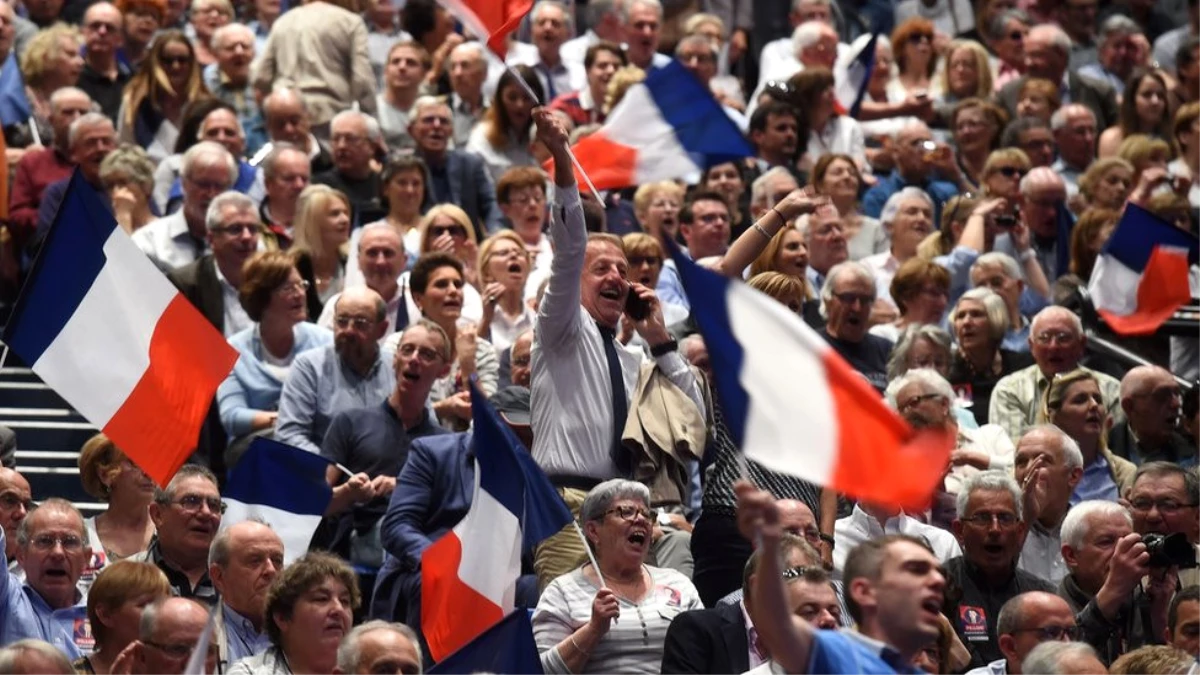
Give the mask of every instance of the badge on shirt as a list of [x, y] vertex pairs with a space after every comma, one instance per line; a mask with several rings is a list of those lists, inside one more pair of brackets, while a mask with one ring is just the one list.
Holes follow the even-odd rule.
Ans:
[[81, 580], [86, 584], [90, 585], [95, 579], [100, 570], [104, 568], [107, 562], [107, 554], [102, 548], [97, 550], [93, 550], [91, 557], [81, 574]]
[[95, 641], [89, 621], [86, 616], [75, 618], [73, 623], [72, 640], [78, 648], [83, 654], [90, 654], [93, 650], [95, 646]]
[[682, 600], [680, 591], [669, 586], [661, 585], [656, 588], [656, 594], [662, 598], [665, 605], [669, 607], [680, 607]]
[[971, 606], [962, 606], [959, 608], [960, 622], [963, 634], [968, 641], [985, 641], [989, 640], [987, 621], [983, 608]]
[[973, 404], [973, 391], [971, 383], [963, 383], [954, 386], [957, 402], [962, 407], [971, 407]]

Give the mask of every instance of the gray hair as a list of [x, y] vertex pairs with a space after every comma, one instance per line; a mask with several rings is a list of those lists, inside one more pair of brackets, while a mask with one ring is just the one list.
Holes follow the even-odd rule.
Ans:
[[254, 214], [256, 222], [258, 218], [257, 206], [253, 200], [244, 194], [234, 191], [228, 191], [219, 195], [211, 201], [206, 213], [205, 220], [206, 229], [210, 232], [224, 225], [222, 219], [224, 210], [228, 207], [234, 207], [238, 213], [248, 212]]
[[586, 25], [591, 26], [595, 26], [603, 21], [606, 16], [616, 13], [621, 18], [616, 0], [591, 0], [584, 5]]
[[343, 673], [351, 673], [358, 672], [359, 661], [361, 656], [358, 644], [364, 634], [377, 630], [387, 630], [402, 636], [412, 644], [417, 654], [418, 675], [423, 674], [423, 656], [417, 634], [407, 625], [379, 620], [372, 620], [355, 627], [343, 638], [337, 649], [337, 666]]
[[461, 43], [451, 50], [450, 54], [451, 58], [456, 52], [465, 52], [469, 51], [474, 53], [479, 60], [486, 60], [486, 55], [484, 49], [483, 44], [477, 41], [469, 41]]
[[213, 141], [200, 141], [184, 153], [182, 160], [181, 176], [187, 177], [191, 175], [193, 170], [197, 168], [223, 166], [227, 171], [226, 189], [231, 188], [235, 182], [238, 175], [237, 161], [225, 147]]
[[845, 261], [832, 267], [827, 274], [821, 290], [822, 305], [827, 305], [833, 296], [835, 281], [844, 273], [852, 273], [860, 279], [870, 282], [874, 296], [875, 288], [875, 281], [872, 273], [863, 263], [856, 261]]
[[991, 251], [978, 257], [975, 262], [971, 265], [970, 273], [974, 273], [977, 268], [988, 266], [999, 266], [1006, 277], [1015, 280], [1022, 280], [1023, 276], [1019, 267], [1015, 259], [1007, 253], [996, 251]]
[[1046, 674], [1061, 673], [1060, 663], [1071, 657], [1081, 656], [1097, 658], [1095, 650], [1089, 644], [1081, 642], [1062, 642], [1058, 640], [1040, 643], [1030, 651], [1021, 665], [1022, 673], [1041, 673]]
[[214, 473], [206, 467], [195, 464], [183, 464], [164, 488], [155, 486], [154, 501], [160, 504], [169, 504], [175, 496], [175, 491], [182, 481], [193, 478], [202, 478], [217, 486], [218, 482]]
[[611, 479], [596, 486], [588, 493], [580, 509], [580, 522], [585, 523], [603, 519], [606, 511], [612, 502], [618, 499], [634, 499], [641, 500], [648, 508], [651, 503], [651, 497], [649, 489], [643, 483], [622, 479]]
[[33, 517], [34, 513], [44, 510], [57, 512], [75, 516], [79, 523], [79, 533], [87, 545], [86, 529], [82, 513], [71, 502], [61, 498], [53, 497], [44, 500], [35, 508], [31, 510], [18, 526], [16, 534], [17, 545], [24, 548], [30, 542]]
[[258, 517], [250, 517], [236, 523], [219, 529], [211, 544], [208, 559], [208, 564], [224, 568], [229, 564], [231, 548], [230, 543], [232, 529], [241, 523], [256, 523], [273, 530], [268, 522]]
[[19, 662], [25, 654], [31, 652], [56, 665], [58, 673], [70, 674], [75, 672], [74, 668], [69, 660], [61, 651], [52, 645], [39, 639], [25, 638], [14, 642], [0, 649], [0, 673], [28, 672], [20, 667]]
[[1004, 471], [998, 470], [988, 470], [971, 475], [965, 481], [956, 497], [956, 517], [960, 519], [964, 518], [970, 497], [974, 492], [983, 491], [1008, 492], [1012, 496], [1017, 517], [1023, 520], [1022, 507], [1022, 492], [1012, 475]]
[[377, 120], [372, 116], [368, 115], [356, 110], [345, 110], [334, 115], [330, 122], [330, 129], [341, 120], [356, 119], [361, 120], [366, 128], [367, 136], [372, 143], [376, 143], [380, 142], [382, 138], [382, 134], [380, 126]]
[[680, 39], [676, 46], [674, 54], [677, 59], [680, 58], [681, 51], [686, 46], [699, 45], [708, 49], [715, 59], [719, 54], [716, 44], [711, 41], [708, 37], [698, 34], [684, 36]]
[[1084, 336], [1082, 323], [1079, 316], [1063, 306], [1051, 305], [1038, 312], [1031, 321], [1030, 330], [1031, 335], [1036, 332], [1036, 327], [1041, 320], [1050, 318], [1053, 316], [1062, 316], [1068, 318], [1076, 335], [1079, 336]]
[[1063, 460], [1065, 465], [1070, 468], [1083, 468], [1083, 458], [1079, 444], [1060, 428], [1052, 424], [1044, 424], [1028, 428], [1022, 435], [1020, 440], [1035, 434], [1049, 436], [1059, 441]]
[[296, 145], [285, 142], [277, 142], [272, 144], [270, 151], [262, 161], [260, 165], [262, 169], [264, 179], [269, 180], [274, 179], [277, 173], [277, 163], [284, 153], [291, 152], [298, 153], [303, 157], [306, 163], [309, 162], [307, 153]]
[[1009, 324], [1008, 310], [1003, 298], [989, 288], [983, 287], [977, 287], [969, 290], [961, 295], [951, 311], [949, 317], [950, 325], [954, 326], [957, 316], [958, 310], [964, 300], [969, 300], [979, 302], [983, 305], [988, 320], [989, 336], [993, 342], [999, 343], [1007, 332]]
[[823, 22], [814, 20], [805, 22], [796, 27], [791, 36], [793, 50], [797, 57], [801, 51], [815, 45], [821, 38], [827, 34], [829, 27]]
[[1070, 38], [1067, 34], [1059, 25], [1051, 23], [1043, 23], [1032, 26], [1027, 39], [1043, 39], [1052, 47], [1057, 50], [1064, 56], [1069, 55], [1072, 43]]
[[220, 105], [220, 107], [215, 108], [202, 118], [197, 128], [196, 140], [203, 141], [204, 139], [203, 135], [208, 121], [212, 114], [219, 111], [228, 113], [233, 116], [239, 136], [244, 139], [246, 135], [244, 127], [236, 111]]
[[155, 166], [144, 149], [138, 146], [126, 143], [120, 145], [105, 157], [100, 166], [100, 178], [106, 182], [115, 175], [122, 175], [141, 186], [153, 186]]
[[139, 638], [142, 642], [153, 641], [160, 614], [167, 603], [178, 600], [190, 603], [205, 613], [209, 612], [208, 607], [193, 599], [176, 596], [165, 596], [157, 599], [144, 608], [139, 625]]
[[922, 130], [930, 133], [930, 129], [928, 125], [922, 121], [914, 119], [912, 121], [905, 123], [892, 134], [892, 139], [895, 141], [899, 141], [901, 137], [915, 130]]
[[311, 114], [304, 97], [297, 89], [291, 87], [281, 86], [277, 86], [264, 98], [261, 109], [265, 118], [269, 117], [269, 108], [281, 99], [289, 98], [293, 99], [299, 103], [302, 111], [306, 116]]
[[[771, 196], [768, 192], [768, 184], [778, 177], [785, 176], [794, 178], [790, 172], [784, 166], [776, 166], [766, 171], [752, 182], [751, 187], [751, 206], [766, 205]], [[775, 195], [777, 200], [782, 198], [782, 196]]]
[[89, 112], [79, 117], [70, 124], [68, 130], [68, 147], [73, 147], [78, 139], [79, 135], [83, 133], [86, 128], [97, 126], [106, 125], [115, 132], [113, 125], [112, 120], [103, 114], [98, 112]]
[[931, 342], [946, 354], [948, 361], [952, 350], [952, 338], [946, 331], [933, 324], [910, 324], [901, 333], [898, 341], [893, 349], [887, 365], [887, 376], [889, 381], [895, 380], [909, 370], [907, 363], [909, 353], [919, 340], [925, 340]]
[[394, 235], [399, 245], [400, 252], [403, 254], [405, 249], [403, 239], [393, 226], [385, 221], [381, 220], [366, 225], [360, 228], [361, 233], [359, 239], [358, 248], [361, 250], [363, 240], [365, 239], [367, 233], [372, 232], [389, 232]]
[[1028, 116], [1018, 118], [1007, 125], [1002, 133], [1001, 142], [1001, 147], [1010, 147], [1021, 148], [1021, 142], [1020, 136], [1025, 132], [1036, 129], [1044, 129], [1052, 131], [1050, 125], [1044, 120], [1038, 117]]
[[78, 87], [72, 86], [67, 86], [55, 90], [51, 95], [49, 100], [52, 112], [57, 110], [63, 98], [70, 95], [76, 95], [81, 96], [89, 101], [90, 112], [100, 112], [99, 106], [93, 101], [88, 93]]
[[1024, 11], [1017, 9], [1010, 9], [995, 15], [987, 26], [988, 38], [994, 40], [1002, 36], [1009, 21], [1014, 20], [1029, 26], [1034, 24], [1030, 16]]
[[1091, 517], [1096, 515], [1109, 516], [1118, 516], [1124, 519], [1132, 529], [1133, 522], [1129, 511], [1118, 503], [1107, 500], [1094, 499], [1082, 501], [1071, 507], [1062, 522], [1060, 532], [1062, 545], [1077, 549], [1081, 547], [1084, 539], [1089, 530]]
[[1062, 106], [1051, 115], [1050, 124], [1051, 130], [1056, 132], [1064, 128], [1067, 124], [1069, 119], [1072, 115], [1086, 113], [1096, 125], [1096, 117], [1094, 112], [1089, 108], [1081, 104], [1071, 103]]
[[1200, 496], [1200, 476], [1195, 467], [1185, 468], [1173, 462], [1161, 461], [1145, 462], [1139, 466], [1130, 485], [1130, 489], [1137, 485], [1143, 476], [1160, 477], [1169, 477], [1178, 476], [1182, 479], [1187, 502], [1195, 503]]
[[926, 393], [936, 394], [946, 399], [948, 403], [952, 405], [956, 398], [953, 388], [943, 376], [931, 368], [917, 368], [909, 370], [899, 377], [891, 381], [886, 388], [885, 395], [889, 404], [893, 408], [897, 408], [897, 402], [896, 397], [899, 391], [911, 384], [920, 384]]
[[415, 99], [408, 112], [409, 124], [413, 124], [420, 115], [422, 109], [435, 106], [440, 106], [450, 108], [449, 103], [441, 97], [429, 95], [424, 95]]
[[573, 26], [574, 22], [570, 12], [568, 12], [566, 6], [559, 0], [538, 0], [533, 6], [529, 14], [531, 21], [536, 22], [538, 16], [541, 10], [547, 7], [555, 7], [562, 11], [565, 24], [570, 30]]
[[1065, 191], [1066, 187], [1065, 183], [1060, 175], [1049, 167], [1041, 166], [1034, 167], [1020, 179], [1019, 186], [1020, 193], [1024, 196], [1029, 196], [1033, 189], [1038, 185], [1045, 186], [1052, 186]]
[[[225, 37], [240, 31], [254, 39], [254, 31], [246, 25], [241, 23], [230, 23], [216, 29], [211, 36], [211, 42], [213, 49], [220, 49]], [[250, 53], [254, 55], [256, 44], [252, 38]]]
[[663, 5], [659, 0], [625, 0], [616, 6], [622, 24], [628, 24], [630, 20], [635, 5], [639, 5], [652, 8], [656, 11], [661, 22], [664, 15]]
[[1140, 26], [1130, 18], [1121, 14], [1114, 14], [1101, 23], [1098, 34], [1100, 44], [1112, 38], [1131, 35], [1143, 34], [1143, 32]]
[[901, 202], [911, 199], [920, 199], [926, 203], [931, 209], [935, 208], [934, 203], [928, 194], [920, 188], [909, 186], [903, 188], [890, 196], [883, 207], [879, 219], [882, 224], [891, 224], [899, 213]]

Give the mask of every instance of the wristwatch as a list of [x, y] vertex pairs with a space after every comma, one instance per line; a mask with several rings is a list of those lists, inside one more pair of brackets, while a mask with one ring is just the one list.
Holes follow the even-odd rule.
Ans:
[[678, 349], [678, 341], [675, 339], [671, 339], [666, 342], [651, 347], [650, 352], [653, 357], [659, 357], [665, 355]]

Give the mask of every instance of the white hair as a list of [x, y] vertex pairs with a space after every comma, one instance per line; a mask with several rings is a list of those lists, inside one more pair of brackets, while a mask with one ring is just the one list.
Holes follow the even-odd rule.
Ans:
[[478, 59], [484, 60], [486, 57], [482, 43], [475, 41], [467, 41], [459, 44], [450, 52], [451, 58], [455, 53], [462, 52], [473, 52]]
[[1075, 114], [1086, 113], [1096, 125], [1096, 117], [1094, 112], [1086, 106], [1077, 103], [1067, 104], [1062, 106], [1052, 114], [1050, 121], [1051, 130], [1056, 132], [1066, 126], [1070, 117]]
[[998, 470], [990, 470], [974, 474], [968, 477], [962, 486], [956, 498], [956, 517], [960, 519], [964, 518], [970, 497], [975, 491], [982, 491], [1009, 492], [1013, 498], [1014, 506], [1018, 519], [1022, 519], [1022, 492], [1012, 475], [1004, 471]]
[[552, 7], [557, 8], [562, 12], [565, 24], [569, 30], [573, 25], [573, 18], [563, 3], [558, 0], [538, 0], [533, 6], [529, 15], [532, 21], [536, 21], [540, 12], [547, 7]]
[[1050, 23], [1041, 23], [1031, 27], [1026, 40], [1031, 40], [1035, 39], [1044, 40], [1052, 47], [1065, 56], [1069, 54], [1072, 43], [1071, 39], [1059, 25]]
[[372, 116], [368, 115], [356, 110], [345, 110], [336, 114], [330, 121], [330, 128], [341, 120], [350, 119], [361, 119], [365, 125], [368, 139], [373, 143], [379, 143], [382, 139], [382, 134], [380, 126], [377, 120]]
[[[56, 647], [42, 640], [33, 638], [25, 638], [11, 643], [0, 649], [0, 673], [10, 673], [23, 672], [31, 664], [22, 664], [23, 658], [27, 653], [36, 654], [46, 661], [54, 663], [61, 673], [72, 673], [74, 669], [69, 659]], [[7, 2], [0, 2], [0, 5], [7, 6]]]
[[1055, 305], [1051, 305], [1038, 312], [1031, 321], [1030, 330], [1031, 335], [1037, 332], [1037, 326], [1040, 321], [1044, 319], [1048, 319], [1054, 316], [1060, 316], [1067, 317], [1071, 324], [1074, 331], [1077, 336], [1084, 336], [1082, 323], [1079, 317], [1068, 309], [1064, 307]]
[[359, 647], [359, 642], [364, 634], [378, 630], [385, 630], [393, 632], [407, 639], [413, 646], [417, 655], [418, 675], [423, 673], [423, 656], [418, 636], [411, 628], [403, 624], [376, 620], [372, 620], [355, 627], [343, 638], [337, 649], [337, 666], [343, 673], [353, 673], [358, 671], [361, 654]]
[[[772, 196], [768, 194], [768, 187], [769, 183], [779, 177], [785, 176], [792, 177], [791, 173], [784, 166], [777, 166], [768, 170], [753, 181], [751, 185], [751, 205], [767, 205], [768, 199]], [[785, 195], [774, 195], [777, 202]]]
[[915, 368], [892, 380], [888, 385], [885, 392], [886, 399], [893, 408], [897, 408], [898, 404], [896, 398], [900, 390], [911, 384], [920, 384], [926, 393], [934, 393], [944, 398], [952, 405], [956, 398], [953, 388], [949, 382], [938, 372], [930, 368]]
[[980, 286], [972, 288], [961, 295], [951, 310], [949, 319], [950, 325], [954, 325], [960, 307], [963, 301], [976, 301], [983, 305], [987, 318], [989, 337], [992, 342], [999, 344], [1008, 330], [1010, 319], [1007, 307], [1003, 298], [989, 288]]
[[1059, 441], [1064, 464], [1070, 468], [1083, 468], [1083, 457], [1078, 443], [1060, 428], [1052, 424], [1041, 424], [1028, 429], [1021, 435], [1021, 440], [1035, 434], [1053, 437]]
[[1061, 525], [1060, 532], [1062, 544], [1077, 550], [1082, 546], [1084, 539], [1090, 530], [1092, 516], [1117, 516], [1125, 520], [1132, 529], [1133, 524], [1132, 517], [1128, 510], [1116, 502], [1096, 499], [1083, 501], [1070, 508]]
[[361, 232], [358, 244], [360, 251], [368, 233], [373, 232], [390, 232], [394, 237], [399, 246], [400, 253], [404, 253], [404, 246], [403, 239], [397, 230], [383, 219], [366, 225], [359, 229]]
[[801, 51], [816, 44], [825, 35], [829, 29], [828, 25], [820, 21], [813, 21], [805, 22], [796, 27], [792, 35], [792, 45], [795, 54], [798, 58]]
[[1042, 166], [1032, 168], [1026, 175], [1022, 177], [1019, 183], [1019, 188], [1021, 195], [1028, 196], [1036, 186], [1051, 186], [1059, 188], [1065, 191], [1065, 183], [1060, 175], [1050, 168]]
[[875, 280], [871, 270], [859, 261], [846, 261], [833, 266], [827, 274], [821, 290], [822, 306], [827, 305], [832, 298], [834, 285], [838, 278], [844, 273], [850, 273], [870, 283], [873, 296], [875, 289]]
[[1063, 672], [1061, 665], [1067, 658], [1080, 656], [1097, 658], [1095, 650], [1089, 644], [1082, 642], [1064, 642], [1055, 640], [1041, 643], [1029, 652], [1021, 665], [1022, 673], [1059, 673]]
[[925, 191], [917, 187], [909, 186], [901, 189], [889, 197], [882, 209], [879, 219], [882, 224], [891, 224], [899, 213], [901, 203], [906, 200], [913, 199], [920, 199], [926, 203], [931, 209], [935, 208], [933, 201]]
[[216, 29], [211, 38], [211, 42], [214, 49], [219, 49], [223, 42], [225, 37], [238, 32], [241, 32], [251, 37], [251, 43], [250, 54], [254, 55], [256, 45], [254, 39], [254, 31], [246, 25], [241, 23], [230, 23]]
[[1142, 34], [1143, 32], [1139, 25], [1130, 18], [1121, 14], [1113, 14], [1102, 23], [1099, 30], [1099, 41], [1102, 43], [1113, 37]]
[[235, 158], [224, 146], [212, 141], [201, 141], [185, 152], [182, 159], [181, 176], [190, 176], [193, 169], [205, 166], [223, 166], [227, 169], [228, 177], [226, 189], [232, 187], [238, 175], [238, 167]]
[[206, 229], [210, 232], [224, 225], [222, 216], [222, 212], [228, 207], [232, 207], [239, 213], [248, 212], [254, 215], [258, 221], [257, 205], [251, 198], [242, 193], [234, 191], [228, 191], [219, 195], [210, 202], [205, 218]]
[[107, 124], [110, 128], [113, 127], [112, 120], [103, 114], [98, 112], [89, 112], [74, 120], [68, 127], [68, 147], [72, 147], [75, 143], [78, 137], [87, 128], [95, 126], [99, 126]]
[[659, 0], [628, 0], [620, 3], [616, 8], [622, 24], [629, 24], [634, 7], [638, 5], [648, 7], [655, 10], [660, 21], [663, 19], [664, 13], [663, 6]]
[[443, 107], [450, 109], [449, 104], [441, 97], [429, 95], [424, 95], [417, 98], [413, 103], [408, 113], [409, 123], [410, 125], [418, 119], [422, 110], [428, 108], [436, 106]]
[[93, 101], [88, 93], [77, 87], [71, 86], [67, 86], [55, 90], [51, 95], [49, 100], [52, 111], [57, 111], [61, 103], [62, 99], [70, 95], [78, 95], [86, 98], [89, 102], [89, 112], [100, 112], [99, 106]]
[[970, 268], [971, 275], [979, 268], [987, 266], [995, 266], [999, 267], [1005, 276], [1011, 279], [1018, 280], [1023, 279], [1020, 269], [1015, 259], [1006, 253], [995, 251], [991, 251], [978, 257]]
[[240, 119], [235, 111], [222, 106], [215, 108], [206, 115], [201, 121], [197, 129], [197, 140], [204, 140], [203, 136], [209, 117], [214, 113], [220, 111], [226, 112], [232, 115], [235, 123], [236, 128], [240, 137], [244, 139], [246, 134]]

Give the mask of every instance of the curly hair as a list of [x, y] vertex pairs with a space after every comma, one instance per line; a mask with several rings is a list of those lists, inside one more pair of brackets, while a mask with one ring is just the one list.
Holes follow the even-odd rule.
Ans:
[[313, 551], [307, 553], [282, 570], [273, 582], [268, 590], [264, 613], [266, 630], [273, 645], [282, 648], [283, 637], [281, 629], [275, 618], [277, 614], [286, 619], [290, 619], [297, 603], [303, 595], [329, 578], [342, 583], [349, 592], [351, 609], [356, 610], [362, 601], [356, 575], [351, 567], [340, 558], [325, 552]]
[[83, 44], [81, 33], [76, 27], [58, 21], [47, 28], [40, 30], [30, 40], [19, 60], [20, 69], [26, 84], [34, 88], [39, 88], [50, 73], [55, 60], [56, 53], [60, 51], [59, 42], [66, 37], [74, 40], [77, 46]]

